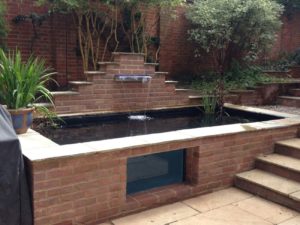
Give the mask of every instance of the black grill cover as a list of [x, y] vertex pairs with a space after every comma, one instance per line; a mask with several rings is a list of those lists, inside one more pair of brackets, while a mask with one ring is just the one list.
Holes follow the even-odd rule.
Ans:
[[0, 105], [0, 225], [32, 225], [32, 215], [30, 195], [25, 172], [23, 156], [21, 150], [20, 144], [17, 135], [16, 135], [12, 126], [10, 116], [4, 108], [4, 107]]

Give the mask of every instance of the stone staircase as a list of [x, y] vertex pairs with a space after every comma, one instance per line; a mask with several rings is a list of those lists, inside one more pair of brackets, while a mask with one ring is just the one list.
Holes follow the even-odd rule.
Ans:
[[289, 89], [287, 95], [281, 96], [280, 95], [277, 99], [277, 103], [280, 105], [292, 107], [300, 107], [300, 88], [292, 88], [294, 89]]
[[254, 170], [237, 174], [235, 178], [235, 186], [254, 194], [296, 210], [300, 212], [300, 139], [298, 138], [276, 142], [274, 149], [274, 154], [257, 157]]

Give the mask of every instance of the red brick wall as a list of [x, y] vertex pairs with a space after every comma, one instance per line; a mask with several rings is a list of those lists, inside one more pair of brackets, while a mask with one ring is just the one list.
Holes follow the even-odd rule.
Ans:
[[[298, 129], [294, 127], [290, 127], [248, 132], [212, 137], [205, 137], [194, 140], [174, 142], [118, 151], [76, 156], [65, 158], [28, 162], [31, 168], [34, 215], [35, 225], [53, 225], [64, 224], [68, 225], [85, 224], [97, 224], [109, 218], [119, 216], [183, 199], [204, 193], [228, 187], [233, 184], [234, 175], [240, 172], [249, 170], [254, 167], [254, 158], [260, 154], [267, 154], [273, 152], [273, 145], [275, 141], [296, 137]], [[132, 195], [126, 197], [126, 163], [128, 158], [142, 155], [180, 149], [187, 148], [187, 180], [185, 184], [173, 185]]]
[[[35, 54], [44, 58], [58, 72], [57, 79], [63, 86], [70, 80], [77, 80], [83, 78], [81, 62], [80, 57], [76, 55], [76, 43], [77, 37], [74, 25], [70, 15], [57, 15], [47, 19], [37, 30], [39, 37], [36, 41], [33, 50]], [[187, 39], [187, 31], [189, 24], [184, 15], [185, 11], [184, 7], [180, 7], [176, 14], [177, 19], [175, 19], [168, 13], [161, 13], [160, 36], [161, 40], [160, 63], [160, 70], [170, 72], [171, 76], [178, 75], [183, 76], [195, 73], [204, 69], [211, 68], [211, 60], [208, 58], [198, 59], [194, 59], [193, 46]], [[35, 7], [33, 0], [25, 0], [21, 1], [7, 0], [8, 4], [8, 13], [7, 18], [9, 23], [10, 31], [8, 38], [8, 46], [12, 49], [19, 48], [26, 57], [31, 53], [30, 48], [33, 35], [32, 25], [30, 21], [23, 22], [19, 24], [15, 24], [11, 21], [16, 15], [23, 14], [27, 15], [33, 12], [46, 13], [48, 9]], [[296, 14], [292, 20], [284, 19], [284, 25], [273, 51], [273, 55], [277, 55], [281, 51], [286, 51], [291, 52], [299, 47], [300, 41], [300, 14]], [[153, 18], [156, 16], [156, 10], [147, 8], [148, 12], [147, 18], [152, 21], [148, 24], [153, 24]], [[157, 29], [151, 28], [151, 33], [156, 35]]]

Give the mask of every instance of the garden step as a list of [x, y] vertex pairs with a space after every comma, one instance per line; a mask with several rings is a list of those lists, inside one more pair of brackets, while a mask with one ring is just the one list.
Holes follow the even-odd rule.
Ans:
[[178, 82], [179, 81], [168, 80], [164, 82], [166, 83], [164, 84], [177, 84]]
[[168, 72], [164, 72], [159, 71], [155, 72], [155, 75], [159, 75], [157, 76], [164, 75], [168, 75], [170, 73]]
[[92, 75], [105, 75], [106, 73], [107, 72], [99, 71], [86, 71], [83, 73], [87, 76]]
[[295, 158], [278, 154], [270, 154], [272, 155], [262, 156], [257, 158], [256, 163], [256, 168], [269, 172], [273, 173], [277, 175], [291, 179], [300, 182], [300, 159]]
[[82, 81], [70, 81], [69, 83], [70, 85], [79, 86], [92, 85], [93, 83], [94, 82]]
[[159, 66], [159, 63], [144, 63], [145, 66]]
[[300, 89], [290, 89], [289, 92], [289, 94], [293, 96], [300, 97]]
[[238, 174], [235, 178], [235, 185], [240, 188], [249, 192], [255, 194], [272, 201], [286, 206], [295, 210], [300, 211], [300, 183], [271, 173], [266, 172], [261, 170], [256, 169], [250, 171]]
[[278, 100], [278, 104], [280, 105], [294, 107], [300, 107], [300, 97], [288, 96], [280, 96], [276, 99]]
[[292, 139], [281, 141], [275, 143], [275, 151], [276, 153], [284, 155], [289, 156], [300, 159], [300, 140], [299, 138], [295, 138], [293, 139]]
[[80, 92], [70, 91], [55, 91], [57, 92], [52, 92], [50, 93], [54, 96], [63, 96], [74, 95], [78, 95], [79, 93]]
[[98, 65], [119, 65], [119, 63], [117, 62], [98, 62]]
[[33, 105], [36, 107], [44, 107], [49, 109], [54, 107], [51, 103], [47, 102], [42, 102], [40, 103], [34, 103]]

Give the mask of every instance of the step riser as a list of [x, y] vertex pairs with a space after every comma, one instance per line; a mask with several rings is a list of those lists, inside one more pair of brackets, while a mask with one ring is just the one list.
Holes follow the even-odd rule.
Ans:
[[236, 178], [234, 182], [236, 187], [251, 193], [257, 195], [266, 199], [285, 206], [300, 212], [300, 202], [298, 202], [292, 199], [287, 196], [283, 195], [268, 189], [243, 179]]
[[289, 89], [289, 94], [296, 97], [300, 97], [300, 90], [295, 90], [291, 89], [290, 91]]
[[272, 173], [280, 176], [283, 177], [300, 182], [300, 172], [297, 172], [293, 170], [291, 170], [287, 168], [281, 167], [277, 165], [276, 165], [266, 162], [260, 160], [256, 160], [255, 164], [256, 166], [256, 168]]
[[300, 107], [300, 100], [296, 100], [292, 99], [293, 100], [289, 99], [280, 99], [279, 97], [278, 102], [279, 106], [280, 105], [292, 107]]
[[300, 150], [298, 150], [292, 147], [281, 145], [275, 145], [275, 151], [276, 153], [288, 156], [295, 158], [300, 159]]

